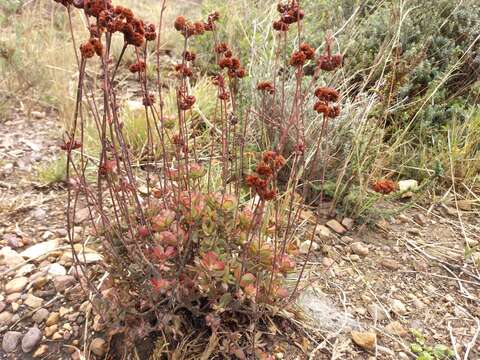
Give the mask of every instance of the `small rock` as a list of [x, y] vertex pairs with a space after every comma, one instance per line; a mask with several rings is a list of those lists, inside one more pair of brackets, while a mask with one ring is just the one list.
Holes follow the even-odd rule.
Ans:
[[90, 344], [90, 351], [94, 354], [99, 357], [103, 357], [105, 354], [107, 349], [106, 348], [106, 341], [101, 338], [94, 338]]
[[356, 262], [360, 260], [360, 259], [359, 255], [353, 254], [349, 256], [349, 259], [354, 262]]
[[458, 200], [457, 203], [457, 205], [460, 210], [467, 211], [471, 211], [472, 209], [472, 202], [469, 200]]
[[47, 215], [46, 210], [45, 210], [41, 208], [37, 208], [31, 212], [33, 217], [34, 218], [38, 220], [44, 220], [44, 219], [46, 216]]
[[421, 231], [419, 229], [413, 228], [409, 228], [407, 229], [407, 233], [408, 233], [412, 235], [421, 236]]
[[33, 264], [29, 263], [31, 264], [27, 264], [21, 267], [16, 273], [17, 276], [24, 276], [29, 274], [33, 272], [37, 267]]
[[368, 247], [363, 243], [361, 242], [355, 242], [349, 245], [353, 253], [361, 256], [365, 256], [368, 255], [369, 251]]
[[403, 352], [399, 352], [397, 355], [399, 360], [409, 360], [410, 358], [407, 354]]
[[0, 327], [9, 325], [12, 321], [13, 317], [13, 314], [7, 311], [3, 311], [5, 312], [0, 313]]
[[32, 315], [32, 319], [35, 323], [39, 324], [45, 320], [49, 316], [49, 312], [48, 310], [44, 308], [40, 308]]
[[75, 212], [75, 218], [74, 220], [75, 224], [79, 224], [82, 223], [90, 218], [90, 211], [88, 207], [86, 207]]
[[41, 344], [34, 353], [33, 356], [35, 358], [40, 358], [44, 356], [44, 355], [48, 353], [49, 349], [48, 345], [46, 344]]
[[372, 317], [374, 321], [382, 321], [388, 318], [388, 314], [383, 307], [375, 303], [372, 303], [367, 306], [367, 309], [369, 313]]
[[394, 299], [391, 303], [392, 311], [398, 315], [400, 315], [401, 316], [406, 314], [407, 312], [406, 306], [399, 300], [398, 299]]
[[426, 217], [422, 214], [420, 213], [416, 213], [413, 218], [416, 223], [422, 226], [426, 226], [427, 225], [427, 221]]
[[54, 276], [65, 276], [67, 272], [64, 266], [61, 265], [57, 263], [52, 263], [48, 269], [48, 274]]
[[36, 244], [30, 247], [21, 253], [20, 254], [22, 257], [30, 259], [35, 259], [40, 257], [54, 250], [58, 247], [58, 240], [51, 240]]
[[319, 245], [316, 243], [309, 240], [306, 240], [300, 245], [299, 250], [301, 254], [308, 254], [310, 248], [312, 252], [314, 251], [317, 251], [319, 249]]
[[11, 269], [23, 263], [24, 263], [24, 261], [23, 257], [14, 250], [13, 250], [9, 247], [7, 246], [0, 249], [0, 265], [4, 265], [9, 269]]
[[330, 219], [326, 224], [326, 226], [338, 234], [343, 234], [348, 231], [347, 230], [345, 227], [336, 220], [334, 219]]
[[[35, 111], [31, 111], [31, 115], [36, 119], [44, 119], [46, 115], [45, 112]], [[37, 151], [40, 149], [35, 150]]]
[[4, 301], [0, 301], [0, 313], [3, 312], [3, 311], [6, 307], [6, 303]]
[[414, 307], [417, 309], [421, 309], [425, 308], [426, 305], [420, 300], [418, 299], [414, 299], [413, 302]]
[[20, 292], [23, 290], [28, 283], [28, 278], [24, 277], [17, 277], [8, 282], [5, 286], [5, 292], [6, 294], [10, 294]]
[[351, 243], [355, 242], [353, 238], [349, 236], [342, 236], [341, 239], [343, 241], [347, 244], [351, 244]]
[[352, 339], [356, 345], [357, 345], [364, 349], [369, 350], [374, 350], [376, 345], [376, 334], [377, 333], [368, 331], [369, 332], [352, 331], [351, 333]]
[[44, 301], [42, 298], [37, 297], [32, 294], [28, 294], [28, 295], [25, 301], [23, 303], [31, 308], [36, 309], [42, 306]]
[[327, 268], [332, 267], [335, 262], [332, 258], [326, 257], [325, 256], [322, 260], [322, 265]]
[[75, 283], [75, 279], [73, 276], [69, 275], [66, 275], [62, 276], [58, 276], [53, 279], [53, 281], [55, 288], [58, 292], [62, 292], [64, 291]]
[[401, 266], [399, 262], [395, 260], [391, 259], [381, 259], [383, 260], [379, 263], [385, 268], [391, 270], [398, 270]]
[[347, 230], [351, 230], [353, 228], [354, 224], [354, 220], [350, 218], [344, 218], [341, 223]]
[[37, 327], [33, 327], [28, 330], [28, 331], [24, 336], [22, 340], [22, 348], [23, 352], [27, 353], [32, 351], [42, 339], [42, 333]]
[[59, 332], [55, 332], [52, 337], [52, 340], [58, 340], [63, 339], [63, 334]]
[[17, 347], [22, 337], [22, 333], [15, 331], [8, 331], [4, 334], [2, 344], [2, 349], [7, 353], [14, 352]]
[[330, 239], [332, 235], [331, 231], [326, 226], [322, 225], [318, 225], [316, 229], [316, 234], [321, 238], [319, 239], [325, 240]]
[[408, 335], [408, 332], [399, 321], [394, 321], [390, 323], [385, 327], [385, 328], [388, 333], [395, 336], [404, 337]]
[[32, 281], [32, 287], [37, 290], [40, 289], [42, 289], [48, 281], [48, 278], [44, 276], [41, 276]]
[[44, 329], [46, 338], [47, 337], [51, 337], [58, 329], [58, 325], [56, 324], [49, 326]]
[[416, 191], [418, 188], [418, 181], [416, 180], [402, 180], [398, 182], [399, 191], [401, 192], [410, 191]]
[[15, 302], [14, 302], [12, 303], [11, 304], [12, 310], [13, 312], [17, 312], [20, 306], [21, 305]]
[[73, 309], [71, 308], [67, 308], [62, 306], [61, 308], [60, 306], [59, 313], [60, 317], [62, 318], [67, 314], [72, 313]]
[[48, 317], [45, 324], [48, 327], [54, 325], [55, 325], [58, 323], [60, 316], [58, 312], [52, 312]]

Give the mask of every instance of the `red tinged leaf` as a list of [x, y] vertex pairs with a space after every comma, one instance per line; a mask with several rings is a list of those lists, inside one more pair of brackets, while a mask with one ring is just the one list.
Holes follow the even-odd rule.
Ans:
[[201, 261], [201, 265], [206, 269], [210, 271], [223, 271], [225, 267], [225, 263], [223, 261], [219, 260], [218, 255], [214, 252], [211, 252], [211, 251], [204, 254]]
[[172, 282], [165, 279], [161, 279], [153, 278], [150, 281], [152, 286], [155, 291], [163, 294], [167, 292], [171, 287], [172, 286]]

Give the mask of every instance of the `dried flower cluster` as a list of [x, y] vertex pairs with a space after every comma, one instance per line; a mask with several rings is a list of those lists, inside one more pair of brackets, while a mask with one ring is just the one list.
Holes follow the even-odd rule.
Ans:
[[246, 177], [246, 184], [255, 191], [255, 192], [262, 200], [269, 201], [275, 199], [277, 192], [274, 183], [274, 181], [278, 172], [285, 164], [285, 160], [282, 155], [277, 154], [275, 151], [268, 151], [263, 154], [262, 161], [257, 164], [255, 174], [251, 174]]
[[372, 189], [376, 192], [383, 194], [388, 194], [394, 192], [396, 189], [396, 184], [392, 180], [386, 179], [382, 179], [384, 180], [379, 180], [375, 181], [372, 185]]
[[221, 69], [228, 69], [227, 73], [230, 78], [242, 78], [246, 76], [246, 70], [242, 67], [239, 58], [233, 57], [233, 53], [227, 43], [220, 43], [215, 46], [215, 51], [220, 57], [218, 64]]
[[290, 0], [289, 3], [283, 4], [285, 3], [278, 3], [277, 9], [280, 14], [280, 19], [273, 22], [273, 28], [278, 31], [284, 31], [282, 32], [288, 31], [290, 25], [296, 23], [304, 18], [304, 11], [300, 9], [299, 4], [297, 0]]

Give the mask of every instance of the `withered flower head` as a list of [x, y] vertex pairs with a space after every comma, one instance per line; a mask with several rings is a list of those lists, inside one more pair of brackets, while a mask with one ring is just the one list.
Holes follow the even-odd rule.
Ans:
[[83, 58], [92, 58], [95, 54], [95, 49], [93, 45], [90, 41], [88, 41], [80, 45], [80, 52]]
[[194, 52], [186, 51], [183, 54], [183, 59], [184, 57], [185, 61], [195, 61], [196, 58], [196, 54]]
[[145, 29], [145, 38], [147, 41], [151, 41], [155, 40], [157, 35], [156, 32], [155, 25], [153, 24], [148, 24]]
[[271, 94], [275, 91], [273, 83], [268, 81], [266, 81], [258, 83], [257, 88], [257, 90], [267, 92]]
[[319, 101], [314, 105], [314, 109], [316, 112], [324, 114], [324, 116], [331, 118], [335, 118], [339, 116], [340, 114], [340, 107], [338, 106], [331, 106], [326, 103], [322, 101]]
[[311, 60], [314, 59], [315, 55], [315, 49], [308, 44], [306, 43], [302, 43], [300, 46], [300, 51], [302, 51], [305, 55], [307, 60]]
[[289, 27], [289, 25], [280, 20], [281, 21], [274, 21], [272, 24], [274, 30], [279, 31], [284, 31], [284, 32], [288, 31]]
[[315, 95], [320, 101], [329, 102], [335, 102], [339, 100], [340, 95], [335, 89], [327, 87], [320, 87], [315, 90]]
[[225, 43], [218, 43], [215, 47], [215, 52], [219, 54], [226, 52], [229, 48], [227, 44]]
[[396, 185], [392, 180], [386, 179], [382, 179], [384, 180], [379, 180], [375, 181], [372, 185], [372, 189], [376, 192], [383, 194], [388, 194], [395, 191], [396, 187]]
[[183, 16], [179, 16], [175, 19], [174, 24], [174, 26], [177, 31], [181, 31], [185, 29], [187, 23], [185, 18]]
[[291, 57], [290, 64], [291, 66], [300, 67], [304, 65], [306, 60], [306, 56], [304, 52], [300, 51], [297, 51], [293, 53]]
[[141, 72], [145, 71], [146, 67], [146, 63], [142, 60], [138, 60], [137, 62], [130, 65], [129, 67], [129, 71], [133, 73]]
[[183, 96], [180, 102], [180, 109], [183, 110], [187, 110], [191, 108], [194, 104], [196, 100], [195, 96], [191, 95], [186, 95], [188, 96]]
[[317, 64], [320, 69], [326, 71], [332, 71], [342, 66], [343, 64], [343, 56], [340, 54], [336, 54], [331, 56], [329, 55], [321, 55], [317, 61]]

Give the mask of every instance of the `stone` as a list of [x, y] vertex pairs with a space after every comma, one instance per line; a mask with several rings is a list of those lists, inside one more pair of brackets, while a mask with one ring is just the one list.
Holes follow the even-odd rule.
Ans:
[[101, 338], [95, 338], [91, 341], [90, 346], [90, 351], [95, 355], [99, 357], [103, 357], [106, 353], [107, 347], [105, 340]]
[[54, 286], [58, 293], [59, 292], [63, 292], [69, 287], [73, 285], [76, 281], [74, 277], [70, 275], [66, 275], [62, 276], [58, 276], [53, 279]]
[[52, 337], [52, 340], [58, 340], [63, 339], [63, 334], [59, 332], [55, 332]]
[[319, 245], [316, 243], [309, 240], [306, 240], [300, 245], [299, 250], [301, 254], [308, 254], [310, 248], [311, 252], [317, 251], [319, 249]]
[[25, 299], [24, 304], [28, 306], [33, 309], [36, 309], [42, 306], [44, 301], [42, 298], [37, 297], [32, 294], [28, 294], [27, 298]]
[[396, 270], [400, 269], [401, 266], [399, 262], [395, 260], [391, 259], [382, 259], [380, 263], [382, 266], [383, 267], [389, 270]]
[[361, 242], [355, 242], [349, 245], [353, 253], [360, 256], [364, 256], [368, 255], [369, 251], [368, 247], [363, 243]]
[[324, 257], [322, 260], [322, 265], [327, 268], [329, 268], [334, 265], [335, 261], [331, 258], [327, 257]]
[[352, 230], [352, 229], [354, 225], [354, 220], [350, 218], [344, 218], [341, 223], [347, 230]]
[[7, 311], [3, 311], [5, 312], [0, 313], [0, 327], [9, 325], [12, 321], [13, 317], [13, 314]]
[[48, 353], [49, 349], [48, 345], [46, 344], [41, 344], [34, 353], [33, 356], [35, 358], [40, 358], [44, 356], [44, 355]]
[[11, 249], [11, 248], [7, 246], [0, 249], [0, 265], [5, 265], [8, 269], [12, 269], [17, 266], [25, 262], [22, 256], [16, 252], [17, 251]]
[[90, 211], [88, 207], [86, 207], [75, 212], [75, 217], [74, 221], [76, 225], [82, 223], [90, 218]]
[[43, 242], [34, 245], [30, 247], [21, 253], [20, 254], [22, 257], [30, 259], [35, 259], [47, 254], [52, 251], [56, 249], [59, 245], [58, 240], [51, 240]]
[[20, 306], [21, 305], [15, 302], [14, 302], [12, 303], [11, 304], [12, 310], [13, 312], [17, 312]]
[[427, 225], [427, 221], [426, 217], [422, 214], [420, 213], [416, 213], [413, 218], [416, 223], [422, 226], [426, 226]]
[[376, 303], [372, 303], [367, 306], [367, 309], [374, 321], [381, 321], [385, 320], [389, 317], [387, 312], [386, 312], [384, 308]]
[[8, 331], [3, 335], [2, 347], [3, 351], [7, 353], [14, 352], [17, 347], [23, 335], [19, 332], [15, 331]]
[[405, 315], [407, 312], [406, 306], [400, 300], [396, 299], [393, 299], [391, 303], [392, 311], [396, 314], [400, 316]]
[[51, 337], [58, 329], [58, 325], [56, 324], [49, 326], [44, 329], [46, 338], [47, 337]]
[[49, 281], [47, 277], [43, 276], [41, 276], [32, 281], [32, 287], [37, 290], [42, 289], [47, 283]]
[[316, 234], [321, 238], [319, 239], [325, 240], [330, 239], [332, 236], [330, 229], [323, 225], [318, 225], [316, 229]]
[[60, 316], [58, 312], [53, 312], [51, 313], [50, 313], [45, 323], [45, 325], [48, 327], [57, 324], [60, 318]]
[[360, 256], [355, 254], [353, 254], [349, 256], [349, 260], [355, 262], [356, 262], [360, 261]]
[[385, 327], [385, 328], [388, 333], [395, 336], [404, 337], [408, 335], [408, 332], [399, 321], [394, 321], [390, 323]]
[[343, 234], [347, 232], [347, 229], [335, 219], [330, 219], [326, 224], [326, 226], [338, 234]]
[[5, 294], [10, 294], [20, 292], [23, 290], [28, 283], [28, 278], [24, 277], [18, 277], [9, 281], [5, 286]]
[[36, 266], [35, 265], [30, 263], [31, 264], [27, 264], [21, 267], [16, 273], [17, 276], [24, 276], [28, 275], [33, 272], [36, 268]]
[[457, 205], [460, 210], [467, 211], [471, 211], [472, 209], [472, 201], [468, 200], [458, 200], [457, 203]]
[[42, 332], [36, 327], [31, 327], [23, 337], [21, 345], [22, 345], [22, 348], [23, 352], [27, 353], [32, 351], [38, 344], [41, 341], [42, 337]]
[[352, 339], [355, 344], [364, 349], [370, 351], [375, 349], [376, 343], [376, 333], [374, 332], [368, 331], [364, 332], [356, 331], [352, 331], [351, 334]]
[[48, 274], [54, 276], [65, 276], [67, 273], [65, 267], [57, 263], [54, 263], [50, 265], [48, 269]]
[[398, 182], [399, 191], [401, 192], [412, 191], [416, 191], [418, 188], [418, 181], [416, 180], [402, 180]]
[[3, 312], [6, 307], [6, 303], [4, 301], [0, 301], [0, 313]]
[[48, 310], [44, 308], [40, 308], [32, 315], [32, 319], [35, 323], [39, 324], [49, 317], [49, 312]]

